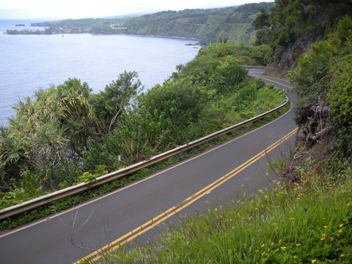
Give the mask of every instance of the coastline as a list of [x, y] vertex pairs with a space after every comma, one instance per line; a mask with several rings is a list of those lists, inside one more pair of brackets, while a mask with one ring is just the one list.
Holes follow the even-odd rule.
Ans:
[[207, 43], [207, 41], [199, 38], [193, 37], [185, 37], [173, 35], [168, 36], [166, 35], [151, 35], [147, 34], [125, 33], [96, 33], [84, 32], [76, 33], [78, 32], [70, 33], [39, 33], [34, 31], [32, 32], [21, 32], [19, 31], [18, 33], [10, 34], [5, 31], [0, 31], [0, 35], [15, 36], [24, 36], [29, 35], [33, 36], [34, 35], [41, 36], [60, 35], [78, 35], [87, 34], [95, 36], [101, 36], [99, 35], [106, 36], [122, 35], [129, 36], [143, 37], [154, 38], [159, 38], [168, 39], [179, 40], [192, 41], [196, 41], [197, 43], [190, 45], [193, 46], [205, 46]]

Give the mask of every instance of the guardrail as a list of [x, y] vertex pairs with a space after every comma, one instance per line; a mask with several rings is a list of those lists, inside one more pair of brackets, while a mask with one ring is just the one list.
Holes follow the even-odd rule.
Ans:
[[10, 217], [53, 202], [66, 197], [83, 192], [111, 181], [124, 177], [142, 169], [164, 160], [170, 157], [190, 149], [214, 139], [230, 132], [235, 129], [242, 127], [247, 124], [260, 119], [286, 106], [290, 102], [286, 96], [286, 101], [282, 104], [268, 111], [254, 117], [241, 122], [198, 139], [177, 147], [165, 152], [152, 157], [148, 159], [121, 169], [101, 176], [92, 182], [82, 183], [57, 191], [27, 201], [4, 209], [0, 210], [0, 220], [5, 218]]

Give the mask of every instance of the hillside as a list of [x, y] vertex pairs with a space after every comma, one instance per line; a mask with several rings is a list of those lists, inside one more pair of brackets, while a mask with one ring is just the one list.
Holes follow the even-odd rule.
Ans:
[[[260, 10], [269, 10], [273, 3], [260, 3], [258, 4], [248, 4], [236, 7], [232, 7], [211, 9], [191, 9], [179, 11], [167, 11], [129, 18], [89, 19], [67, 20], [38, 23], [32, 25], [49, 27], [46, 33], [50, 34], [73, 33], [114, 34], [126, 34], [149, 35], [171, 37], [196, 38], [205, 42], [220, 40], [229, 40], [239, 42], [249, 43], [254, 41], [255, 30], [251, 23]], [[9, 31], [8, 34], [15, 34], [20, 33], [17, 31]]]
[[263, 3], [259, 4], [249, 4], [236, 7], [198, 10], [168, 11], [134, 18], [125, 21], [123, 24], [126, 28], [126, 33], [131, 34], [174, 36], [189, 38], [196, 38], [207, 41], [213, 41], [221, 39], [227, 39], [233, 41], [249, 43], [253, 39], [254, 29], [251, 24], [257, 13], [262, 9], [268, 10], [273, 5], [270, 3]]
[[334, 1], [304, 0], [293, 1], [289, 0], [276, 0], [274, 6], [270, 12], [261, 12], [254, 22], [254, 25], [258, 31], [256, 39], [256, 44], [266, 44], [271, 46], [274, 52], [273, 66], [282, 72], [286, 72], [293, 66], [300, 55], [309, 48], [312, 43], [324, 39], [328, 34], [333, 33], [340, 18], [344, 16], [352, 16], [352, 5], [351, 1], [338, 0]]
[[261, 28], [257, 33], [257, 44], [266, 44], [272, 47], [273, 53], [271, 68], [273, 67], [287, 73], [290, 78], [297, 86], [298, 105], [297, 109], [296, 120], [301, 129], [301, 140], [308, 149], [318, 145], [322, 146], [329, 158], [335, 152], [343, 159], [350, 160], [352, 151], [351, 144], [351, 136], [352, 126], [350, 117], [352, 112], [351, 68], [352, 62], [352, 1], [329, 1], [303, 0], [295, 1], [277, 0], [270, 13], [261, 12], [253, 23], [257, 28]]

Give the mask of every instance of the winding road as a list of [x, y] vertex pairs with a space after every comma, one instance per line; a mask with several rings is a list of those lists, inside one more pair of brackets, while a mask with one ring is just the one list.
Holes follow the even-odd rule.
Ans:
[[290, 93], [291, 87], [286, 81], [262, 76], [262, 69], [251, 69], [248, 73], [252, 76], [274, 84], [279, 88], [287, 91], [292, 105], [288, 112], [274, 121], [170, 168], [124, 188], [85, 203], [63, 212], [38, 221], [4, 234], [0, 235], [0, 264], [34, 263], [38, 264], [73, 263], [83, 258], [98, 259], [102, 251], [118, 247], [124, 244], [130, 245], [144, 243], [170, 226], [177, 224], [184, 215], [192, 215], [203, 212], [209, 208], [219, 206], [253, 194], [259, 189], [273, 186], [273, 181], [278, 177], [273, 173], [268, 173], [268, 161], [285, 157], [293, 147], [296, 130], [293, 107], [295, 103], [295, 97]]

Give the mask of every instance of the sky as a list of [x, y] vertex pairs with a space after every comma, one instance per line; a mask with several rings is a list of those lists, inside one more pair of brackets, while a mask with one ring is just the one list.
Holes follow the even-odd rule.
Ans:
[[0, 19], [52, 19], [75, 18], [98, 17], [102, 17], [129, 14], [142, 13], [148, 13], [165, 10], [180, 10], [190, 8], [205, 8], [220, 7], [240, 5], [246, 3], [252, 3], [264, 1], [268, 2], [271, 0], [175, 0], [101, 0], [0, 0]]

